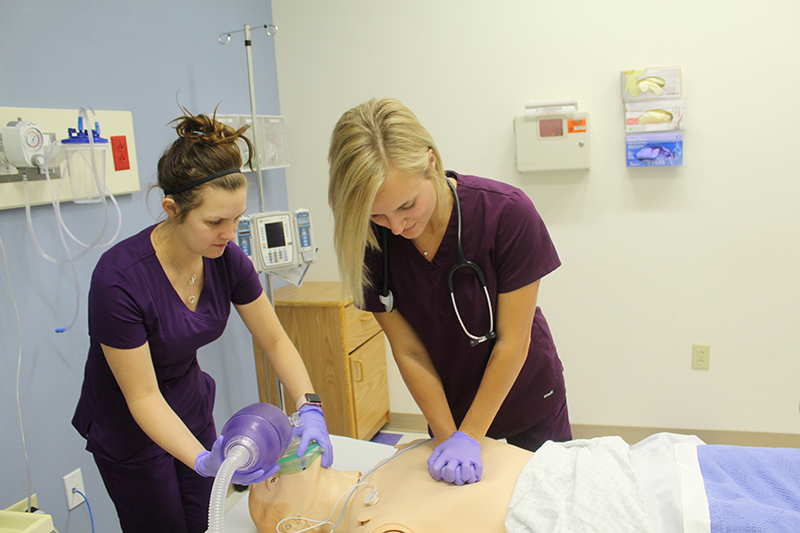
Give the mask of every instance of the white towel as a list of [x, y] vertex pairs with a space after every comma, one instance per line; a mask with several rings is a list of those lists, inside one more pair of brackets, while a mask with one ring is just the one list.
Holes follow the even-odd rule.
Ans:
[[505, 524], [508, 533], [567, 532], [573, 533], [590, 532], [595, 533], [651, 532], [644, 493], [639, 478], [630, 461], [628, 445], [619, 437], [602, 437], [596, 439], [571, 441], [567, 443], [546, 442], [531, 458], [521, 472], [511, 498]]

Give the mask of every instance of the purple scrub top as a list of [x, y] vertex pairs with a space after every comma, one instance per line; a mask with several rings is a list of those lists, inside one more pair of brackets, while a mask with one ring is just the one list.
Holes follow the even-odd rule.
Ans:
[[[412, 241], [388, 232], [388, 242], [391, 288], [394, 294], [395, 308], [409, 322], [424, 344], [441, 379], [456, 425], [460, 425], [476, 395], [494, 344], [491, 340], [472, 347], [456, 316], [448, 289], [447, 273], [457, 260], [457, 214], [453, 210], [442, 241], [432, 263], [417, 251]], [[560, 260], [545, 225], [529, 198], [518, 188], [488, 179], [448, 172], [448, 176], [456, 178], [462, 217], [462, 246], [466, 259], [479, 265], [483, 272], [496, 320], [498, 294], [514, 291], [540, 279], [560, 266]], [[556, 414], [566, 397], [562, 367], [547, 323], [541, 310], [537, 306], [528, 356], [516, 381], [498, 412], [487, 435], [494, 438], [513, 436]], [[464, 324], [473, 335], [482, 335], [489, 331], [489, 316], [485, 295], [472, 269], [462, 268], [453, 278], [456, 301]], [[365, 291], [366, 311], [386, 312], [378, 298], [383, 288], [382, 254], [368, 249], [365, 260], [374, 287]]]
[[213, 424], [214, 380], [199, 368], [196, 350], [220, 337], [225, 329], [232, 304], [247, 304], [258, 298], [263, 290], [251, 261], [238, 246], [228, 245], [222, 255], [215, 259], [204, 258], [205, 280], [195, 311], [189, 310], [173, 288], [155, 254], [150, 238], [152, 226], [119, 243], [102, 255], [93, 273], [88, 304], [90, 345], [81, 394], [72, 422], [74, 426], [87, 440], [87, 450], [106, 459], [117, 461], [148, 458], [163, 452], [139, 427], [133, 418], [102, 351], [101, 344], [120, 349], [134, 349], [148, 342], [159, 387], [167, 402], [195, 436]]

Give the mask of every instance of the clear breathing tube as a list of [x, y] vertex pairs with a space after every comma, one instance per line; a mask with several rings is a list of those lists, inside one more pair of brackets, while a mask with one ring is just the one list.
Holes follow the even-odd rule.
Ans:
[[[26, 217], [29, 232], [35, 247], [41, 256], [48, 261], [58, 264], [69, 263], [72, 269], [76, 290], [76, 301], [75, 310], [72, 321], [67, 327], [57, 328], [56, 333], [62, 333], [73, 327], [77, 320], [80, 304], [80, 290], [77, 272], [74, 262], [96, 248], [101, 248], [109, 246], [116, 241], [121, 229], [122, 216], [118, 202], [102, 180], [97, 166], [94, 137], [90, 124], [86, 108], [81, 107], [79, 111], [79, 130], [83, 130], [81, 121], [85, 120], [88, 132], [88, 141], [91, 157], [92, 174], [104, 208], [105, 216], [103, 226], [93, 241], [88, 245], [74, 236], [65, 223], [61, 215], [60, 204], [61, 191], [65, 180], [63, 175], [56, 194], [54, 191], [49, 171], [53, 149], [58, 146], [58, 142], [49, 145], [45, 153], [45, 162], [44, 167], [46, 179], [56, 220], [56, 227], [59, 238], [67, 256], [67, 259], [57, 259], [50, 256], [43, 250], [38, 241], [33, 227], [27, 178], [23, 180]], [[112, 237], [105, 243], [98, 244], [107, 231], [110, 218], [110, 212], [106, 198], [106, 194], [110, 198], [115, 207], [118, 220], [116, 230]], [[64, 233], [73, 241], [85, 249], [74, 257], [71, 253]], [[87, 108], [93, 113], [95, 131], [99, 136], [99, 125], [93, 108]]]
[[209, 522], [208, 533], [222, 533], [224, 530], [224, 520], [225, 506], [228, 488], [234, 473], [251, 461], [252, 454], [252, 450], [243, 443], [239, 443], [231, 448], [219, 469], [213, 484], [209, 508]]
[[219, 533], [224, 532], [224, 514], [228, 487], [235, 472], [250, 474], [260, 469], [266, 472], [274, 466], [285, 452], [292, 438], [292, 425], [284, 412], [276, 406], [260, 402], [248, 406], [240, 410], [231, 417], [222, 429], [224, 460], [218, 470], [213, 484], [209, 507], [208, 533]]

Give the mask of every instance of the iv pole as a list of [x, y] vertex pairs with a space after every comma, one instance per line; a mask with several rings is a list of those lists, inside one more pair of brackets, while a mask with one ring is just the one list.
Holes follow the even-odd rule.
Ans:
[[[246, 52], [248, 72], [251, 112], [252, 128], [253, 134], [252, 142], [255, 153], [256, 169], [258, 181], [259, 201], [260, 211], [265, 211], [265, 205], [259, 153], [258, 148], [258, 141], [256, 105], [252, 61], [250, 25], [245, 24], [243, 30], [236, 30], [220, 34], [218, 38], [218, 42], [223, 45], [229, 43], [233, 33], [244, 32], [244, 43]], [[277, 33], [278, 28], [273, 25], [263, 25], [267, 35], [271, 37]], [[272, 301], [272, 296], [270, 293], [270, 301]]]
[[[264, 197], [258, 140], [256, 104], [253, 74], [252, 53], [251, 49], [252, 45], [250, 29], [250, 25], [245, 24], [242, 30], [235, 30], [223, 33], [218, 36], [218, 42], [224, 45], [229, 43], [233, 33], [244, 32], [244, 42], [246, 53], [248, 73], [252, 129], [252, 142], [256, 167], [257, 180], [259, 195], [259, 211], [263, 213], [266, 209]], [[271, 276], [268, 272], [266, 276], [267, 284], [267, 294], [270, 302], [274, 304], [274, 298], [271, 280]], [[265, 29], [267, 35], [271, 37], [277, 33], [278, 29], [275, 25], [268, 24], [260, 26]]]
[[[252, 142], [256, 166], [256, 170], [259, 198], [259, 207], [261, 212], [266, 211], [263, 188], [260, 157], [258, 146], [258, 139], [255, 91], [253, 75], [252, 54], [251, 49], [252, 45], [250, 29], [250, 25], [245, 24], [242, 30], [235, 30], [218, 35], [218, 42], [223, 45], [229, 44], [232, 33], [244, 32], [244, 42], [246, 53], [248, 73], [252, 128]], [[271, 275], [268, 271], [266, 275], [267, 287], [267, 293], [270, 303], [274, 306], [274, 298]], [[278, 399], [280, 408], [285, 411], [285, 400], [280, 380], [276, 377]], [[267, 369], [269, 365], [263, 352], [261, 354], [267, 388], [267, 394], [269, 398], [269, 381], [267, 377]], [[270, 24], [262, 25], [268, 36], [273, 37], [278, 31], [277, 26]]]

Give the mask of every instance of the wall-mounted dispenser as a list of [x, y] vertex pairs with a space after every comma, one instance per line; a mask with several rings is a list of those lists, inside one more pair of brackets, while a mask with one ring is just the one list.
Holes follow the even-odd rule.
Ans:
[[686, 103], [682, 96], [681, 69], [677, 67], [666, 67], [621, 71], [620, 76], [622, 97], [625, 114], [626, 148], [626, 166], [631, 167], [678, 166], [683, 164], [684, 144], [684, 131], [686, 127]]
[[578, 112], [577, 100], [564, 100], [562, 101], [536, 102], [526, 102], [524, 116], [515, 117], [514, 124], [516, 143], [516, 164], [518, 172], [535, 171], [579, 169], [590, 169], [589, 114], [585, 112]]

